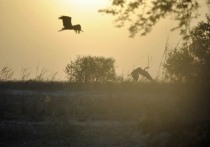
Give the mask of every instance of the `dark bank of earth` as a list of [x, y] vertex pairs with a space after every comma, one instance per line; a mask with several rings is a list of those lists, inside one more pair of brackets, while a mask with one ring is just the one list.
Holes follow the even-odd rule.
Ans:
[[[205, 147], [210, 146], [210, 124], [208, 104], [203, 102], [201, 106], [195, 101], [199, 108], [190, 101], [191, 106], [200, 113], [194, 113], [186, 103], [180, 103], [184, 105], [170, 102], [175, 99], [169, 95], [157, 94], [117, 93], [80, 93], [76, 92], [66, 93], [48, 93], [44, 92], [40, 93], [31, 93], [30, 91], [18, 93], [15, 90], [14, 95], [10, 90], [9, 94], [4, 92], [0, 96], [0, 147], [29, 147], [52, 147], [56, 146], [67, 147], [69, 146], [74, 147], [131, 147]], [[171, 110], [178, 110], [181, 112], [176, 114], [184, 117], [174, 117], [177, 115], [172, 115]], [[189, 118], [190, 122], [182, 118]], [[202, 118], [195, 117], [201, 115], [202, 113]], [[189, 114], [193, 114], [192, 116], [192, 120]], [[144, 114], [146, 117], [144, 120]]]
[[149, 144], [146, 144], [150, 147], [160, 146], [165, 147], [209, 147], [210, 145], [210, 121], [203, 121], [201, 122], [191, 123], [187, 124], [179, 123], [174, 124], [169, 127], [166, 126], [165, 128], [158, 128], [158, 126], [155, 130], [154, 127], [151, 127], [151, 130], [147, 129], [146, 131], [143, 131], [143, 134], [149, 134], [149, 139], [147, 143]]
[[138, 147], [136, 146], [155, 147], [209, 147], [210, 143], [210, 121], [205, 121], [196, 123], [186, 124], [177, 124], [170, 128], [170, 130], [162, 128], [161, 130], [156, 129], [144, 131], [142, 131], [141, 126], [135, 125], [138, 123], [132, 123], [128, 124], [123, 121], [109, 121], [109, 124], [105, 121], [100, 121], [95, 120], [89, 121], [79, 122], [79, 120], [75, 121], [77, 123], [62, 123], [64, 122], [50, 123], [45, 121], [43, 122], [29, 122], [11, 121], [1, 123], [1, 141], [0, 146], [5, 146], [9, 147], [15, 146], [20, 147], [29, 146], [33, 147], [34, 146], [73, 146], [77, 147], [82, 146], [108, 146], [112, 147], [119, 146], [124, 146], [128, 147], [131, 146]]

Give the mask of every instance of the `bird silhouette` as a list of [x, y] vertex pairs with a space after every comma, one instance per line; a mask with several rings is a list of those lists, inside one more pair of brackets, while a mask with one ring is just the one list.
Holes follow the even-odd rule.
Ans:
[[134, 80], [137, 81], [139, 77], [139, 74], [145, 77], [151, 81], [154, 81], [150, 75], [147, 71], [144, 71], [148, 68], [147, 66], [144, 70], [140, 67], [136, 69], [131, 72], [131, 74]]
[[72, 25], [71, 21], [71, 17], [67, 16], [62, 16], [57, 19], [62, 19], [64, 28], [63, 27], [60, 31], [59, 29], [59, 32], [65, 30], [73, 30], [77, 33], [80, 33], [80, 31], [84, 32], [81, 30], [81, 28], [80, 24], [74, 25]]

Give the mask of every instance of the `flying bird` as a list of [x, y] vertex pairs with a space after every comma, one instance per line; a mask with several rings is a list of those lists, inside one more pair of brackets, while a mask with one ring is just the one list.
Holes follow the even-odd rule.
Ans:
[[72, 25], [71, 21], [71, 17], [67, 16], [62, 16], [57, 19], [62, 19], [64, 28], [63, 28], [60, 30], [58, 31], [69, 30], [74, 30], [76, 33], [80, 33], [80, 31], [84, 32], [81, 30], [81, 28], [80, 24], [74, 25]]
[[150, 75], [147, 71], [144, 71], [148, 68], [147, 66], [144, 70], [140, 67], [136, 69], [131, 72], [131, 74], [134, 80], [137, 81], [139, 77], [139, 74], [145, 77], [151, 81], [154, 81]]

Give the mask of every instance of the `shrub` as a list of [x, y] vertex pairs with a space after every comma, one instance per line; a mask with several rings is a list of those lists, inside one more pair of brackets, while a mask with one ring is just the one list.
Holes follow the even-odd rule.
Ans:
[[100, 56], [101, 57], [91, 56], [77, 56], [76, 60], [69, 63], [64, 70], [67, 75], [67, 77], [69, 81], [78, 82], [98, 82], [115, 81], [116, 77], [115, 64], [115, 59], [111, 58], [107, 58]]

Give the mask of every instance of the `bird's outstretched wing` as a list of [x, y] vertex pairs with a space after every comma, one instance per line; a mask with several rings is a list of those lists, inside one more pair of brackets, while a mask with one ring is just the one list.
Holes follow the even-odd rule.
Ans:
[[139, 74], [143, 75], [143, 76], [152, 81], [153, 81], [152, 77], [150, 75], [147, 71], [140, 69], [142, 68], [138, 68], [135, 70], [137, 70]]
[[134, 80], [137, 81], [139, 77], [139, 74], [135, 72], [132, 72], [131, 74]]
[[73, 26], [72, 25], [71, 21], [71, 17], [67, 16], [63, 16], [59, 17], [60, 20], [61, 18], [63, 22], [63, 26], [66, 28]]
[[[147, 71], [144, 70], [139, 67], [140, 68], [138, 68], [134, 70], [133, 71], [131, 74], [133, 77], [135, 81], [135, 79], [133, 75], [140, 74], [145, 77], [151, 81], [153, 81], [152, 77], [150, 75]], [[138, 80], [137, 78], [136, 82]]]

